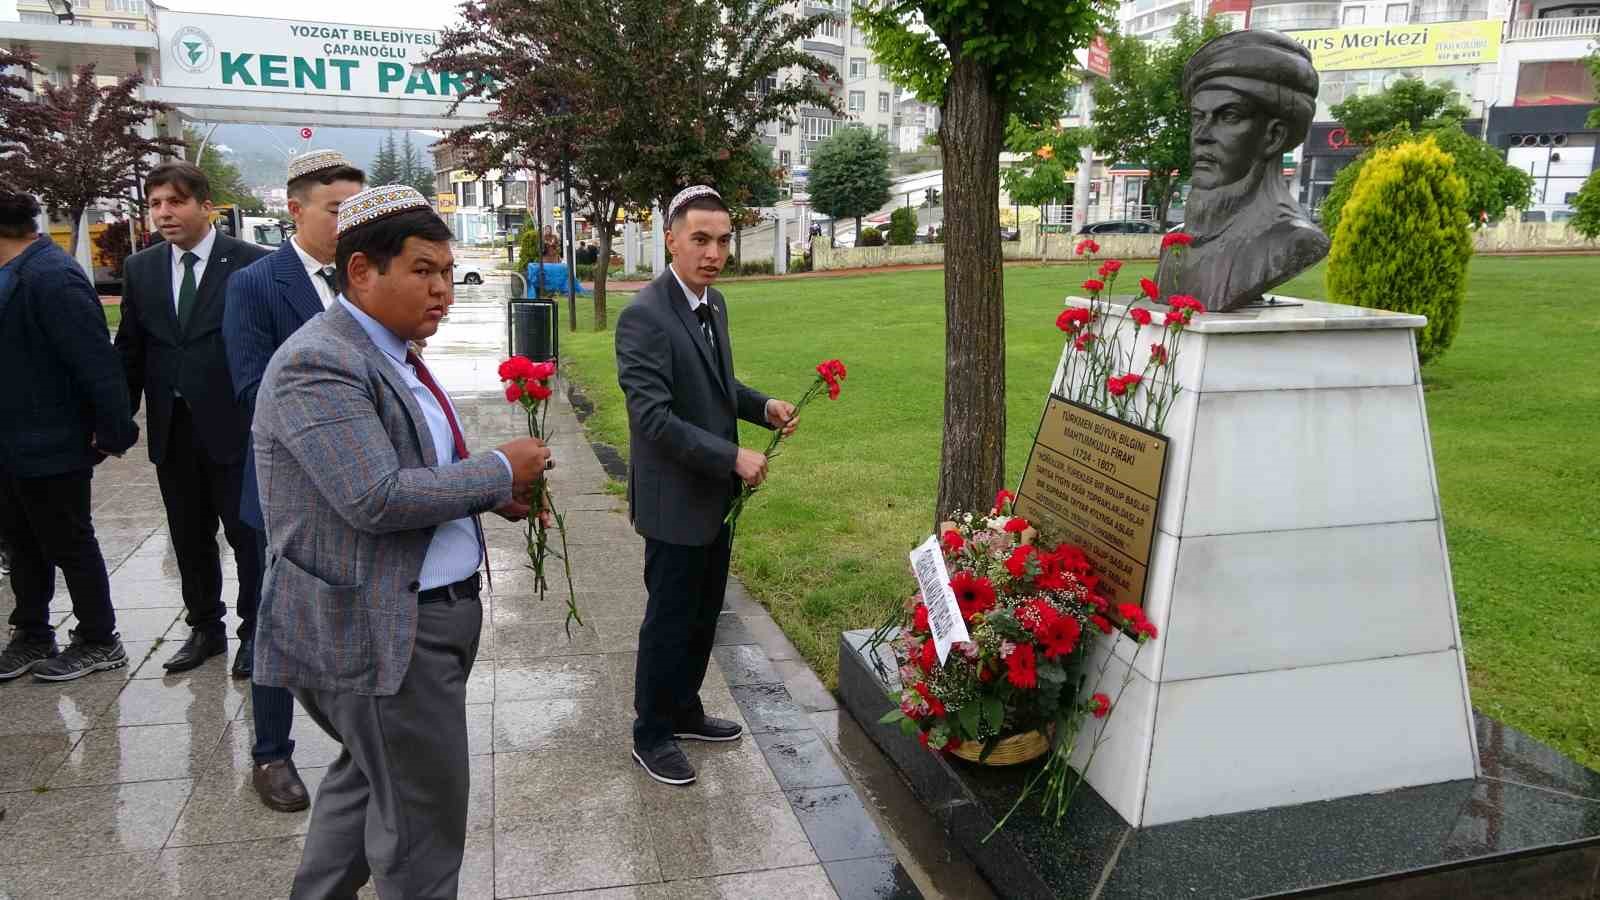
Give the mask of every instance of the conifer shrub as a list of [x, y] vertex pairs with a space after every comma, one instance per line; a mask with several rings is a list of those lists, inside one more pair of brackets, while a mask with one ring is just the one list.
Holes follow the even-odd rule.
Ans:
[[1467, 268], [1472, 251], [1465, 182], [1453, 172], [1453, 160], [1430, 136], [1422, 140], [1376, 151], [1361, 172], [1333, 235], [1326, 276], [1328, 295], [1337, 302], [1426, 316], [1428, 324], [1417, 332], [1417, 350], [1422, 364], [1438, 357], [1448, 348], [1456, 332], [1465, 295]]

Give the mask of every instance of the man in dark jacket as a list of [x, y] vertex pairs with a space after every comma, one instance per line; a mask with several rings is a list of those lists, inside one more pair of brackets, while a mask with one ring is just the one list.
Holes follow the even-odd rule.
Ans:
[[[7, 386], [0, 394], [0, 463], [0, 538], [11, 550], [10, 581], [17, 604], [9, 619], [13, 635], [0, 656], [0, 681], [31, 673], [40, 680], [65, 681], [126, 665], [127, 657], [117, 634], [106, 565], [93, 529], [89, 503], [93, 466], [109, 455], [121, 455], [138, 440], [125, 384], [96, 291], [76, 263], [35, 228], [39, 209], [32, 197], [0, 187], [0, 383]], [[64, 573], [77, 622], [68, 649], [59, 653], [49, 613], [57, 568]]]
[[234, 554], [239, 580], [238, 608], [240, 638], [253, 634], [264, 563], [254, 533], [239, 517], [244, 453], [250, 426], [249, 410], [234, 397], [222, 333], [226, 283], [231, 274], [266, 255], [266, 249], [221, 234], [211, 224], [210, 186], [204, 173], [190, 163], [167, 163], [155, 169], [146, 177], [145, 192], [153, 220], [166, 241], [129, 257], [124, 266], [122, 318], [115, 341], [123, 362], [134, 409], [145, 397], [150, 457], [155, 466], [180, 575], [191, 635], [164, 667], [174, 673], [196, 668], [210, 658], [226, 652], [222, 570], [216, 538], [219, 523]]

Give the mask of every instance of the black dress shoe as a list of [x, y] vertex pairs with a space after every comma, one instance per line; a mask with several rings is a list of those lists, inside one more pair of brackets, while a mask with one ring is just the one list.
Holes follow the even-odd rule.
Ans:
[[682, 739], [722, 742], [737, 740], [742, 735], [743, 727], [736, 722], [709, 716], [702, 716], [701, 721], [675, 730], [675, 737]]
[[239, 644], [231, 669], [231, 675], [236, 678], [248, 679], [252, 677], [253, 671], [254, 638], [243, 638]]
[[695, 781], [697, 773], [675, 741], [669, 741], [645, 751], [635, 747], [631, 754], [651, 778], [659, 782], [672, 785], [686, 785]]
[[212, 656], [226, 654], [226, 640], [223, 634], [194, 630], [178, 652], [162, 666], [169, 672], [176, 673], [190, 670], [199, 666]]

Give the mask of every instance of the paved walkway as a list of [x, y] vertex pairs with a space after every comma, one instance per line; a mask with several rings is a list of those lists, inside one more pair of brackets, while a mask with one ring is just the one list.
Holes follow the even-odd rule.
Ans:
[[[987, 895], [965, 861], [956, 858], [863, 737], [760, 608], [735, 584], [702, 695], [711, 713], [746, 723], [750, 735], [727, 745], [687, 744], [701, 781], [690, 789], [662, 786], [643, 776], [628, 756], [635, 651], [643, 607], [643, 550], [568, 404], [552, 406], [555, 495], [568, 516], [573, 569], [585, 625], [566, 638], [561, 599], [532, 597], [520, 527], [485, 516], [493, 573], [480, 653], [470, 681], [471, 809], [461, 897], [760, 898], [906, 897]], [[160, 665], [186, 636], [179, 584], [152, 464], [142, 442], [122, 460], [110, 460], [96, 471], [94, 513], [130, 665], [63, 686], [20, 680], [0, 686], [0, 898], [134, 897], [277, 898], [287, 896], [309, 815], [269, 812], [250, 788], [249, 688], [226, 673], [230, 653], [190, 673], [168, 677]], [[494, 371], [505, 343], [501, 282], [466, 290], [428, 353], [433, 370], [458, 399], [469, 446], [485, 449], [519, 434], [522, 422], [499, 395]], [[295, 720], [296, 762], [313, 792], [341, 748], [303, 715]], [[72, 624], [64, 584], [53, 607], [63, 630]], [[231, 605], [237, 582], [224, 544], [225, 598]], [[907, 826], [879, 831], [886, 808]], [[0, 588], [0, 616], [15, 605], [8, 586]]]

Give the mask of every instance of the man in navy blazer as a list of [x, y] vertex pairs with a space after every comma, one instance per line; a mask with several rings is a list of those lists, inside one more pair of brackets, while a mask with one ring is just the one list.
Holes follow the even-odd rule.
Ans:
[[221, 558], [215, 541], [219, 524], [232, 550], [239, 580], [236, 610], [242, 621], [237, 633], [247, 635], [259, 601], [263, 561], [252, 532], [239, 521], [239, 495], [250, 419], [231, 391], [222, 337], [224, 286], [231, 275], [267, 253], [263, 248], [221, 234], [209, 221], [213, 210], [208, 177], [192, 163], [174, 162], [159, 166], [146, 177], [145, 192], [152, 219], [166, 240], [129, 257], [125, 263], [122, 317], [115, 343], [122, 357], [134, 410], [145, 400], [150, 458], [155, 465], [192, 634], [163, 666], [172, 673], [190, 670], [227, 651]]
[[[118, 638], [105, 561], [94, 532], [91, 514], [92, 468], [109, 455], [122, 455], [138, 437], [116, 353], [111, 348], [104, 312], [92, 285], [71, 257], [35, 229], [40, 207], [30, 195], [0, 187], [0, 385], [0, 487], [0, 539], [11, 547], [10, 581], [15, 598], [11, 640], [0, 653], [0, 682], [31, 673], [39, 680], [64, 681], [126, 665], [127, 655]], [[58, 651], [50, 610], [58, 568], [66, 578], [76, 622], [67, 651]]]
[[[363, 189], [366, 175], [338, 151], [311, 151], [290, 161], [287, 176], [288, 207], [295, 226], [294, 236], [274, 252], [238, 272], [228, 282], [223, 335], [234, 394], [253, 420], [258, 388], [272, 355], [297, 329], [327, 309], [337, 295], [334, 284], [338, 204]], [[311, 800], [293, 762], [293, 697], [286, 688], [256, 684], [252, 685], [252, 710], [255, 727], [253, 785], [264, 805], [286, 813], [305, 809]], [[253, 530], [263, 558], [267, 547], [253, 452], [246, 453], [240, 500], [240, 519]], [[253, 674], [254, 630], [242, 637], [234, 665], [234, 674], [245, 678]]]

